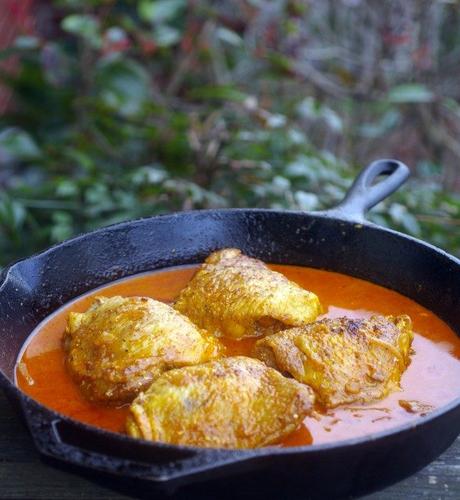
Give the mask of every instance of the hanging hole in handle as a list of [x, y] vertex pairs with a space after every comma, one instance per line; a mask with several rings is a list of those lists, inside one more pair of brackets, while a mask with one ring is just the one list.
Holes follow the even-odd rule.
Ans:
[[365, 190], [361, 193], [363, 202], [364, 212], [368, 210], [386, 198], [399, 188], [407, 179], [410, 173], [408, 167], [404, 164], [396, 160], [378, 160], [365, 169], [362, 174], [364, 181], [364, 186]]
[[389, 174], [383, 173], [381, 173], [372, 180], [370, 186], [368, 187], [372, 187], [382, 182], [387, 178]]
[[337, 214], [342, 218], [360, 222], [364, 221], [366, 212], [393, 193], [406, 181], [409, 176], [410, 172], [409, 168], [403, 163], [397, 160], [384, 159], [375, 161], [361, 171], [355, 180], [341, 203], [328, 213]]

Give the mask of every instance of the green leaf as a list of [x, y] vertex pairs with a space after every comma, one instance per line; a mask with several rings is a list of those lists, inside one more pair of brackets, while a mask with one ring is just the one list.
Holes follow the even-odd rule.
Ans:
[[431, 102], [434, 96], [430, 90], [425, 86], [421, 84], [403, 84], [397, 86], [390, 90], [387, 96], [386, 101], [393, 103], [422, 103]]
[[159, 24], [170, 21], [176, 18], [186, 6], [186, 0], [158, 0], [154, 1], [150, 0], [143, 0], [139, 2], [138, 11], [140, 17], [145, 21], [156, 24]]
[[197, 99], [201, 99], [205, 100], [208, 99], [225, 100], [241, 102], [245, 101], [247, 99], [248, 95], [236, 89], [235, 87], [227, 85], [211, 85], [209, 86], [204, 86], [194, 89], [189, 93], [190, 97]]
[[301, 210], [305, 210], [308, 211], [317, 209], [319, 204], [318, 196], [316, 194], [302, 191], [297, 191], [294, 196], [296, 202]]
[[148, 103], [150, 99], [149, 76], [144, 67], [132, 60], [124, 58], [116, 58], [118, 59], [103, 60], [97, 69], [96, 84], [98, 96], [106, 106], [123, 116], [132, 117], [141, 114]]
[[133, 184], [138, 186], [153, 185], [158, 184], [164, 181], [168, 176], [166, 170], [161, 166], [148, 165], [139, 168], [133, 173], [132, 180]]
[[73, 197], [77, 196], [79, 192], [78, 186], [76, 182], [70, 179], [64, 179], [57, 184], [55, 193], [57, 197], [62, 197], [66, 198]]
[[[31, 36], [18, 36], [13, 43], [6, 47], [0, 49], [0, 61], [7, 59], [14, 56], [24, 57], [25, 53], [30, 52], [40, 47], [40, 41], [37, 37]], [[1, 71], [0, 74], [1, 77]]]
[[20, 202], [13, 200], [7, 196], [3, 196], [0, 200], [0, 224], [12, 230], [16, 230], [20, 228], [23, 224], [25, 220], [26, 216], [26, 211], [24, 207]]
[[229, 44], [229, 45], [236, 46], [242, 46], [243, 44], [243, 40], [238, 34], [231, 30], [224, 27], [219, 27], [216, 31], [217, 35], [220, 40]]
[[370, 138], [376, 138], [382, 136], [396, 126], [399, 122], [401, 117], [400, 113], [397, 109], [391, 108], [387, 112], [383, 114], [379, 120], [373, 123], [366, 123], [356, 128], [359, 135], [363, 137]]
[[287, 120], [285, 116], [281, 114], [277, 113], [268, 113], [266, 117], [265, 122], [267, 126], [268, 127], [273, 129], [274, 128], [279, 128], [285, 126], [287, 122]]
[[52, 214], [52, 222], [53, 224], [51, 228], [50, 238], [52, 242], [56, 243], [64, 240], [70, 238], [74, 234], [73, 223], [72, 217], [66, 212], [61, 211], [57, 211]]
[[388, 213], [393, 221], [399, 224], [408, 232], [416, 236], [420, 235], [421, 231], [420, 226], [416, 218], [408, 211], [406, 207], [398, 203], [392, 203], [388, 211]]
[[291, 187], [291, 183], [289, 179], [285, 177], [280, 175], [277, 175], [273, 178], [271, 187], [273, 191], [273, 193], [280, 195], [284, 194]]
[[40, 150], [32, 137], [28, 133], [21, 129], [17, 128], [9, 128], [0, 132], [0, 163], [5, 162], [38, 159], [41, 155]]
[[343, 127], [343, 123], [341, 117], [334, 111], [330, 107], [325, 107], [322, 111], [322, 117], [331, 130], [338, 133], [342, 132]]
[[343, 123], [341, 117], [331, 108], [314, 99], [313, 97], [309, 97], [302, 100], [297, 107], [297, 111], [299, 115], [309, 120], [316, 120], [320, 119], [324, 121], [331, 130], [338, 133], [343, 131]]
[[101, 37], [99, 31], [99, 22], [94, 16], [88, 15], [73, 14], [64, 18], [61, 23], [61, 26], [63, 30], [83, 38], [91, 45], [96, 48], [101, 47]]
[[308, 119], [317, 119], [320, 115], [320, 103], [312, 97], [307, 97], [300, 102], [297, 107], [297, 111], [299, 114], [301, 116]]
[[108, 42], [113, 43], [117, 43], [125, 41], [128, 37], [126, 31], [122, 28], [118, 26], [112, 26], [105, 32], [104, 37]]
[[291, 72], [292, 67], [292, 61], [288, 57], [283, 54], [275, 52], [270, 52], [268, 55], [268, 60], [271, 64], [273, 70], [282, 74]]
[[181, 37], [181, 33], [178, 29], [165, 25], [158, 25], [154, 30], [153, 37], [157, 45], [161, 47], [169, 47], [176, 44], [180, 41]]
[[18, 36], [14, 41], [14, 47], [20, 49], [24, 50], [31, 49], [35, 49], [39, 47], [40, 46], [40, 42], [38, 38], [34, 36], [28, 36], [24, 35], [22, 36]]

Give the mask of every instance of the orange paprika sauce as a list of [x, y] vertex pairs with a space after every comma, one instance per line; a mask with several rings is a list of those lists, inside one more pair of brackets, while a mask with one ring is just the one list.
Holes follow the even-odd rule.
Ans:
[[[431, 312], [408, 298], [395, 292], [365, 281], [337, 273], [295, 266], [271, 265], [272, 269], [282, 273], [288, 278], [318, 295], [325, 311], [324, 317], [365, 317], [375, 314], [393, 315], [408, 314], [413, 322], [415, 337], [411, 364], [402, 376], [401, 391], [393, 393], [383, 400], [365, 405], [354, 404], [329, 410], [317, 409], [296, 431], [280, 442], [279, 446], [295, 446], [331, 442], [373, 433], [422, 418], [425, 412], [412, 413], [402, 401], [414, 402], [425, 407], [426, 411], [437, 408], [460, 396], [460, 340], [444, 322]], [[85, 400], [66, 370], [61, 340], [69, 311], [85, 312], [97, 295], [147, 296], [171, 303], [197, 270], [196, 266], [172, 268], [136, 276], [117, 281], [86, 294], [65, 305], [41, 323], [30, 336], [18, 360], [16, 371], [17, 385], [26, 393], [43, 404], [76, 420], [117, 432], [123, 432], [128, 405], [118, 408], [99, 406]], [[239, 341], [222, 339], [227, 348], [227, 355], [249, 355], [255, 339], [246, 339]]]

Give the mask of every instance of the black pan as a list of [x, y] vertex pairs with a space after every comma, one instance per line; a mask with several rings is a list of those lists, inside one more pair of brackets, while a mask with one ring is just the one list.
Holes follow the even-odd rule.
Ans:
[[460, 334], [460, 261], [433, 246], [390, 230], [378, 227], [364, 220], [366, 211], [397, 189], [408, 178], [408, 167], [394, 160], [382, 160], [372, 164], [360, 174], [342, 203], [335, 209], [320, 213], [251, 209], [209, 210], [186, 212], [117, 224], [64, 242], [40, 254], [14, 264], [2, 273], [0, 289], [0, 382], [10, 399], [23, 416], [38, 449], [43, 455], [86, 468], [96, 469], [101, 477], [106, 474], [131, 478], [131, 484], [145, 492], [182, 487], [182, 494], [213, 492], [217, 496], [235, 496], [256, 491], [268, 497], [332, 497], [363, 494], [402, 479], [428, 464], [451, 444], [460, 432], [460, 398], [426, 416], [406, 425], [365, 437], [335, 443], [292, 448], [266, 448], [250, 450], [214, 450], [149, 443], [82, 424], [48, 409], [22, 393], [14, 384], [14, 367], [22, 345], [37, 324], [61, 305], [87, 291], [116, 279], [146, 271], [184, 264], [200, 263], [211, 251], [225, 247], [238, 247], [248, 254], [268, 262], [326, 269], [361, 278], [400, 292], [433, 311]]

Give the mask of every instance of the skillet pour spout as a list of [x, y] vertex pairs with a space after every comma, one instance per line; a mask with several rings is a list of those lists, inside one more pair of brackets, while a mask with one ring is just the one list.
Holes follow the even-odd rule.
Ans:
[[404, 183], [409, 174], [409, 168], [397, 160], [378, 160], [362, 171], [341, 203], [331, 210], [315, 213], [254, 209], [202, 210], [159, 216], [118, 224], [76, 237], [11, 266], [3, 272], [0, 288], [0, 384], [24, 419], [38, 449], [42, 454], [58, 460], [130, 480], [149, 489], [184, 487], [183, 491], [245, 496], [256, 492], [270, 498], [283, 495], [330, 498], [364, 494], [406, 477], [427, 464], [448, 447], [460, 432], [460, 399], [412, 423], [382, 432], [336, 443], [289, 448], [273, 447], [245, 450], [203, 449], [143, 441], [89, 426], [64, 416], [31, 399], [15, 385], [14, 372], [16, 362], [30, 333], [47, 316], [69, 300], [115, 279], [167, 267], [202, 262], [207, 255], [220, 248], [237, 247], [247, 254], [268, 262], [326, 269], [367, 280], [405, 295], [431, 310], [460, 334], [460, 261], [441, 250], [416, 239], [364, 221], [366, 212]]

